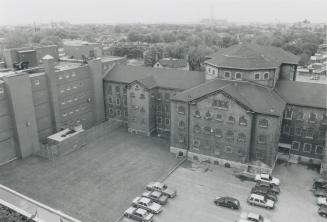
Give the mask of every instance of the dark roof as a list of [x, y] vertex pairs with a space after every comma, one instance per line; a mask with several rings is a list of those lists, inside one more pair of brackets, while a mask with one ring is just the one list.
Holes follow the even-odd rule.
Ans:
[[278, 80], [275, 89], [278, 94], [289, 104], [319, 108], [327, 108], [327, 85], [325, 84], [312, 83], [295, 81], [283, 80]]
[[189, 102], [193, 100], [199, 99], [204, 96], [208, 94], [217, 92], [221, 91], [229, 95], [252, 111], [259, 113], [278, 116], [282, 115], [286, 104], [284, 100], [272, 89], [267, 87], [261, 86], [255, 83], [247, 82], [239, 82], [223, 80], [215, 79], [190, 89], [182, 92], [178, 94], [172, 98], [173, 100]]
[[[146, 86], [151, 86], [155, 85], [159, 87], [177, 89], [185, 90], [200, 84], [205, 81], [205, 75], [203, 72], [191, 71], [187, 71], [175, 69], [161, 69], [149, 67], [134, 66], [124, 65], [117, 65], [109, 72], [104, 79], [106, 81], [112, 81], [126, 83], [128, 84], [136, 80], [138, 80]], [[146, 77], [151, 77], [151, 75], [153, 79]]]
[[298, 57], [279, 48], [271, 46], [263, 46], [255, 44], [243, 43], [245, 44], [239, 44], [223, 49], [221, 49], [216, 53], [208, 57], [211, 58], [204, 63], [206, 63], [214, 65], [218, 67], [222, 67], [253, 70], [258, 69], [275, 68], [279, 67], [282, 63], [291, 64], [298, 64]]
[[160, 63], [163, 67], [172, 68], [179, 68], [186, 67], [187, 65], [187, 60], [185, 59], [181, 59], [167, 58], [163, 58], [165, 59], [161, 59], [157, 62]]

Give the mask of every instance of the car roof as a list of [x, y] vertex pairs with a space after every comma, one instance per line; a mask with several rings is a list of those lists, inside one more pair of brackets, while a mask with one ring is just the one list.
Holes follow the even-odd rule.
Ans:
[[251, 194], [250, 197], [253, 197], [257, 199], [261, 199], [264, 200], [264, 196], [256, 194]]
[[141, 208], [138, 208], [135, 212], [139, 214], [143, 215], [147, 213], [147, 211]]
[[152, 201], [148, 198], [144, 197], [142, 197], [142, 198], [138, 200], [141, 202], [148, 203]]
[[237, 199], [232, 197], [226, 196], [224, 197], [218, 197], [218, 199], [223, 199], [233, 201], [239, 201]]
[[161, 196], [161, 192], [157, 191], [153, 191], [151, 195], [156, 196]]
[[153, 185], [159, 187], [163, 187], [165, 185], [162, 183], [158, 182], [154, 182]]

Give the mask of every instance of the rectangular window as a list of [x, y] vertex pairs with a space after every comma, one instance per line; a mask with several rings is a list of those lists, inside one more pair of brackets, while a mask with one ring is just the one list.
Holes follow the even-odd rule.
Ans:
[[299, 127], [295, 129], [295, 135], [297, 136], [301, 136], [302, 134], [302, 128]]
[[303, 151], [303, 152], [310, 153], [311, 153], [312, 145], [313, 144], [305, 143], [304, 142]]
[[318, 154], [322, 154], [324, 147], [320, 145], [316, 145], [315, 149], [315, 153]]
[[235, 79], [237, 80], [241, 80], [242, 78], [242, 73], [240, 72], [235, 72]]
[[224, 71], [224, 78], [226, 79], [230, 79], [231, 77], [231, 72], [227, 71]]
[[300, 142], [294, 141], [292, 141], [292, 150], [294, 150], [299, 151], [300, 147]]
[[185, 107], [181, 106], [178, 107], [178, 112], [179, 114], [183, 114], [184, 116], [185, 112]]
[[165, 125], [169, 126], [170, 122], [170, 121], [167, 117], [165, 120]]
[[34, 80], [35, 87], [36, 86], [40, 85], [40, 81], [38, 79]]
[[197, 148], [201, 147], [200, 146], [200, 140], [196, 139], [193, 139], [193, 146]]
[[4, 88], [0, 87], [0, 94], [3, 94], [4, 92]]
[[116, 104], [119, 105], [120, 105], [120, 99], [118, 97], [116, 100]]
[[216, 99], [214, 101], [213, 99], [212, 106], [215, 108], [224, 109], [228, 109], [229, 104], [228, 101]]
[[116, 93], [119, 94], [120, 92], [120, 86], [116, 86], [115, 89]]
[[116, 110], [116, 112], [117, 116], [121, 116], [121, 110]]

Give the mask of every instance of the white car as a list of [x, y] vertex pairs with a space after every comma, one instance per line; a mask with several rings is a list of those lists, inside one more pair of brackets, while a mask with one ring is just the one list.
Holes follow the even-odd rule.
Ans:
[[149, 212], [157, 214], [161, 212], [162, 210], [162, 205], [158, 204], [154, 202], [150, 199], [145, 197], [136, 197], [132, 202], [133, 206], [136, 207], [144, 209], [148, 211]]
[[280, 185], [280, 180], [278, 178], [274, 177], [273, 177], [269, 174], [256, 174], [255, 179], [255, 181], [261, 181], [268, 182], [272, 184], [274, 184], [278, 186]]
[[322, 206], [327, 206], [327, 198], [325, 197], [318, 197], [317, 200], [317, 205]]
[[159, 182], [150, 182], [146, 187], [147, 190], [152, 191], [158, 191], [171, 198], [175, 197], [176, 195], [176, 190], [175, 190], [168, 188], [168, 186], [163, 183]]
[[261, 195], [256, 194], [252, 194], [248, 197], [247, 202], [252, 205], [256, 205], [262, 207], [270, 209], [274, 209], [275, 202], [269, 199], [268, 199]]
[[137, 221], [144, 222], [152, 222], [153, 220], [153, 214], [148, 212], [145, 210], [140, 208], [130, 207], [124, 212], [124, 216], [128, 218], [131, 218]]
[[240, 220], [239, 218], [238, 222], [272, 222], [268, 219], [263, 217], [262, 215], [253, 213], [242, 213], [240, 216]]

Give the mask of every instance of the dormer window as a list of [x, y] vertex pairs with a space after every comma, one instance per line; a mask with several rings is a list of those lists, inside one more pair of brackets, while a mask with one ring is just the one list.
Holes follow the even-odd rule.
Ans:
[[238, 80], [242, 80], [242, 73], [240, 72], [236, 72], [235, 75], [235, 79]]
[[230, 79], [231, 77], [231, 72], [227, 71], [225, 71], [224, 74], [224, 78], [226, 79]]
[[215, 108], [224, 109], [228, 109], [228, 101], [220, 100], [215, 99], [214, 101], [213, 99], [212, 106]]
[[254, 79], [256, 80], [260, 80], [260, 73], [254, 73]]
[[269, 78], [269, 72], [265, 72], [263, 75], [264, 80], [268, 80]]

